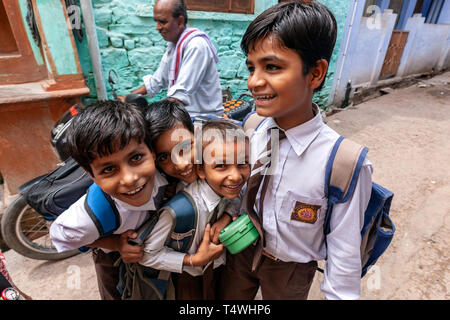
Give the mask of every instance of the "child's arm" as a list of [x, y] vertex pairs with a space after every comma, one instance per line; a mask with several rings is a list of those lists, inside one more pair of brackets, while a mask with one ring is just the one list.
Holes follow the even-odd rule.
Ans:
[[335, 205], [333, 211], [330, 223], [330, 233], [327, 237], [327, 259], [324, 272], [324, 280], [321, 285], [322, 291], [326, 299], [358, 299], [360, 295], [361, 271], [361, 260], [360, 256], [361, 238], [360, 232], [364, 222], [364, 212], [368, 204], [371, 193], [371, 178], [372, 168], [369, 161], [366, 159], [360, 173], [354, 193], [347, 202]]
[[223, 252], [223, 245], [216, 245], [210, 241], [210, 227], [207, 225], [203, 239], [196, 253], [191, 255], [181, 252], [176, 251], [171, 248], [166, 246], [167, 239], [169, 238], [173, 228], [173, 219], [169, 212], [162, 210], [160, 217], [153, 230], [145, 242], [144, 247], [144, 255], [140, 263], [146, 266], [161, 270], [166, 270], [172, 272], [181, 273], [183, 270], [183, 266], [191, 266], [191, 260], [193, 266], [202, 266], [215, 259]]
[[232, 218], [230, 214], [224, 212], [224, 213], [213, 225], [210, 229], [210, 239], [211, 237], [213, 243], [215, 244], [219, 244], [219, 235], [222, 230], [232, 221]]
[[116, 234], [97, 240], [87, 246], [102, 248], [110, 250], [119, 252], [124, 263], [133, 263], [138, 262], [142, 259], [143, 255], [143, 245], [130, 245], [128, 242], [128, 237], [133, 239], [137, 237], [137, 233], [133, 230], [128, 230], [119, 235]]
[[210, 225], [208, 224], [205, 229], [203, 239], [197, 251], [194, 255], [185, 255], [183, 261], [183, 265], [188, 266], [203, 266], [216, 259], [220, 257], [222, 253], [224, 248], [223, 244], [218, 245], [211, 241], [210, 233], [211, 229]]
[[84, 208], [84, 203], [86, 195], [84, 195], [59, 216], [57, 218], [51, 225], [49, 234], [53, 244], [58, 252], [62, 252], [77, 249], [95, 241], [99, 238], [99, 233], [94, 223]]
[[52, 224], [50, 228], [50, 236], [53, 243], [58, 252], [60, 252], [77, 249], [84, 246], [98, 247], [115, 251], [119, 251], [124, 262], [136, 262], [142, 259], [143, 251], [143, 246], [132, 246], [127, 243], [128, 237], [136, 237], [134, 230], [129, 230], [119, 235], [113, 235], [100, 239], [98, 231], [94, 223], [87, 213], [84, 206], [85, 195], [76, 202], [59, 216]]

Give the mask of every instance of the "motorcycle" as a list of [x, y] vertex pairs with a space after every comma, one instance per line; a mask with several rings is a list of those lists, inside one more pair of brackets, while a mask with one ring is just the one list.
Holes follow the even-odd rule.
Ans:
[[[32, 198], [33, 187], [52, 177], [52, 179], [72, 179], [73, 183], [64, 196], [64, 203], [69, 205], [81, 197], [92, 183], [89, 177], [69, 156], [65, 149], [66, 139], [65, 133], [73, 118], [85, 106], [74, 105], [55, 123], [51, 133], [51, 143], [54, 150], [62, 162], [63, 170], [56, 169], [50, 173], [34, 178], [19, 187], [18, 195], [6, 209], [1, 222], [1, 232], [4, 240], [11, 249], [26, 257], [38, 260], [58, 260], [67, 258], [79, 254], [80, 250], [73, 250], [59, 253], [52, 244], [49, 234], [51, 224], [56, 219], [56, 215], [49, 213], [41, 206], [37, 206]], [[231, 100], [231, 94], [224, 92], [224, 103], [225, 112], [224, 117], [235, 121], [240, 122], [255, 109], [253, 101], [245, 98], [252, 97], [249, 93], [242, 93], [238, 99]], [[142, 108], [148, 107], [148, 101], [141, 94], [131, 94], [126, 96], [125, 102], [135, 104]], [[115, 100], [119, 100], [114, 87], [118, 80], [117, 72], [110, 70], [108, 80]], [[208, 115], [197, 117], [197, 121], [203, 121], [209, 119]], [[56, 178], [52, 175], [57, 171], [59, 176]], [[59, 207], [59, 212], [68, 209]], [[54, 182], [50, 179], [49, 186]]]

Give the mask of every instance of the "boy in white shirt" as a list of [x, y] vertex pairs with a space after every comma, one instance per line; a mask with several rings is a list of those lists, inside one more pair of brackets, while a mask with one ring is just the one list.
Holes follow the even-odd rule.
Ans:
[[[258, 167], [258, 161], [253, 168], [243, 202], [243, 208], [261, 229], [259, 242], [236, 255], [228, 255], [226, 267], [222, 279], [221, 299], [253, 299], [260, 285], [263, 299], [306, 299], [317, 267], [317, 260], [327, 259], [321, 290], [327, 299], [357, 299], [360, 295], [361, 262], [360, 258], [361, 230], [364, 220], [364, 212], [370, 199], [372, 166], [366, 157], [354, 193], [348, 201], [334, 206], [331, 221], [331, 231], [325, 241], [323, 226], [327, 205], [324, 187], [326, 163], [339, 134], [323, 123], [319, 109], [312, 101], [313, 93], [322, 88], [336, 39], [336, 22], [332, 14], [325, 6], [314, 0], [310, 2], [298, 1], [278, 4], [266, 10], [251, 23], [243, 37], [241, 46], [247, 56], [247, 66], [249, 70], [248, 87], [255, 100], [257, 114], [266, 118], [251, 136], [251, 160], [260, 159], [270, 140], [272, 147], [270, 168]], [[255, 188], [250, 187], [255, 180]]]
[[[225, 258], [222, 244], [215, 244], [209, 241], [212, 237], [210, 224], [221, 217], [230, 200], [236, 198], [245, 184], [250, 174], [250, 167], [248, 159], [249, 151], [248, 142], [242, 128], [226, 120], [212, 120], [205, 123], [202, 129], [202, 145], [203, 155], [202, 164], [196, 166], [197, 173], [200, 179], [189, 184], [183, 191], [192, 198], [197, 208], [198, 216], [195, 235], [192, 244], [185, 254], [165, 245], [173, 230], [173, 220], [169, 210], [162, 209], [159, 220], [145, 243], [144, 256], [140, 264], [160, 270], [166, 270], [172, 272], [175, 287], [176, 299], [215, 299], [218, 291], [217, 285]], [[217, 250], [215, 257], [209, 258], [203, 253], [207, 250]], [[224, 140], [230, 137], [238, 137], [237, 140]], [[213, 135], [216, 139], [210, 139]]]
[[136, 106], [114, 101], [100, 101], [82, 110], [74, 119], [67, 133], [69, 154], [89, 173], [95, 184], [99, 186], [103, 192], [110, 196], [116, 208], [115, 212], [119, 227], [111, 233], [101, 237], [101, 230], [85, 205], [86, 195], [82, 197], [56, 219], [50, 228], [50, 235], [53, 243], [59, 252], [87, 246], [93, 247], [93, 255], [101, 299], [120, 299], [121, 295], [116, 287], [119, 281], [119, 269], [114, 263], [120, 258], [126, 263], [138, 262], [143, 257], [143, 245], [135, 246], [128, 244], [128, 239], [137, 237], [136, 231], [160, 206], [160, 200], [167, 182], [155, 168], [154, 155], [148, 146], [150, 141], [143, 114]]
[[142, 114], [135, 106], [115, 101], [100, 101], [82, 110], [74, 119], [67, 133], [69, 153], [90, 175], [93, 180], [114, 201], [120, 223], [112, 235], [100, 238], [101, 233], [85, 206], [86, 194], [82, 197], [56, 219], [50, 228], [50, 236], [58, 252], [70, 250], [86, 246], [93, 247], [93, 257], [96, 269], [100, 295], [102, 299], [120, 299], [120, 295], [116, 288], [118, 281], [118, 268], [113, 265], [119, 257], [128, 262], [133, 262], [142, 259], [142, 247], [134, 246], [127, 243], [128, 238], [136, 237], [135, 231], [149, 216], [149, 210], [155, 210], [156, 206], [153, 200], [159, 188], [167, 183], [155, 168], [154, 155], [147, 145], [148, 136]]

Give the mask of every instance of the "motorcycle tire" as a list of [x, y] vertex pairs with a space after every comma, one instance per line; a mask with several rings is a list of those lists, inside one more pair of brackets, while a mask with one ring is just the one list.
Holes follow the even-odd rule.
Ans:
[[38, 213], [27, 204], [23, 195], [19, 194], [13, 202], [8, 206], [3, 215], [1, 223], [1, 230], [3, 239], [10, 248], [22, 255], [29, 258], [39, 260], [58, 260], [70, 257], [80, 253], [79, 249], [58, 253], [55, 247], [52, 245], [49, 232], [52, 221], [47, 221]]

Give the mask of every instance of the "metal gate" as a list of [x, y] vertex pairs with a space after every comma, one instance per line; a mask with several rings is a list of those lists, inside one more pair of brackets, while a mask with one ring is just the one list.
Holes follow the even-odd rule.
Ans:
[[395, 76], [399, 67], [404, 48], [406, 44], [409, 32], [409, 31], [394, 30], [392, 34], [390, 42], [388, 48], [380, 75], [380, 79], [384, 79]]

